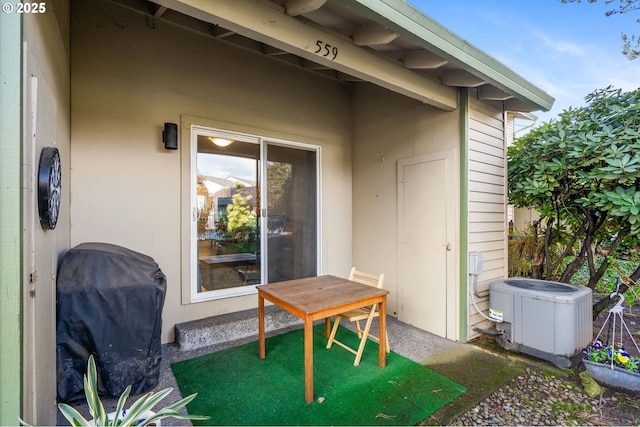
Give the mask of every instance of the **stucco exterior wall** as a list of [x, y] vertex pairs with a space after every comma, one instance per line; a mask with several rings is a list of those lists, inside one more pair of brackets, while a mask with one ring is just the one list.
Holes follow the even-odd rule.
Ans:
[[157, 20], [152, 26], [146, 17], [109, 3], [88, 0], [72, 4], [72, 159], [71, 246], [90, 241], [106, 242], [124, 246], [153, 257], [167, 277], [167, 293], [163, 316], [162, 342], [174, 341], [173, 325], [189, 320], [257, 307], [256, 295], [183, 305], [181, 288], [190, 284], [182, 282], [181, 262], [183, 241], [190, 238], [181, 231], [181, 217], [188, 213], [188, 206], [181, 205], [182, 191], [181, 150], [171, 151], [163, 149], [161, 134], [164, 122], [180, 123], [183, 116], [202, 118], [203, 123], [214, 123], [224, 128], [322, 146], [322, 272], [345, 276], [351, 264], [351, 107], [349, 86], [301, 70], [270, 58], [234, 47], [213, 38]]
[[[397, 216], [398, 202], [397, 172], [398, 160], [446, 150], [459, 150], [459, 112], [446, 112], [376, 87], [362, 85], [354, 88], [353, 197], [353, 262], [360, 270], [385, 274], [384, 288], [389, 290], [387, 314], [397, 317], [398, 309], [398, 220]], [[460, 184], [456, 182], [452, 186], [458, 190]], [[456, 230], [459, 221], [455, 218]]]
[[507, 227], [506, 223], [507, 205], [506, 182], [506, 150], [504, 116], [503, 112], [471, 97], [469, 107], [469, 181], [468, 186], [469, 210], [468, 214], [469, 228], [469, 252], [478, 252], [483, 254], [483, 269], [477, 280], [476, 294], [472, 295], [474, 287], [472, 282], [469, 286], [469, 323], [468, 338], [472, 339], [479, 334], [471, 329], [475, 326], [487, 329], [492, 323], [479, 315], [470, 298], [474, 297], [478, 307], [487, 314], [489, 306], [488, 290], [491, 281], [505, 277], [507, 273]]

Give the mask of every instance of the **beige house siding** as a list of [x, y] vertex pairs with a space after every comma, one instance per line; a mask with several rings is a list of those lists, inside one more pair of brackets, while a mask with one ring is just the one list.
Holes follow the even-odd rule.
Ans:
[[[23, 415], [25, 421], [35, 425], [54, 425], [56, 421], [56, 382], [51, 380], [56, 370], [56, 279], [59, 257], [69, 247], [71, 184], [69, 48], [69, 10], [66, 4], [57, 4], [54, 9], [50, 3], [46, 14], [25, 14], [23, 18], [23, 30], [24, 48], [23, 55], [24, 101], [23, 128], [28, 130], [23, 133], [23, 214], [22, 261], [23, 285], [22, 289], [23, 313], [22, 319], [23, 331], [22, 375]], [[61, 202], [57, 226], [52, 230], [44, 230], [39, 221], [37, 199], [37, 174], [41, 152], [44, 147], [54, 147], [58, 149], [61, 160]]]
[[507, 112], [506, 116], [507, 116], [505, 123], [505, 136], [506, 146], [508, 146], [513, 143], [515, 135], [514, 133], [515, 131], [515, 121], [514, 117], [512, 113]]
[[161, 134], [164, 122], [189, 123], [318, 145], [322, 147], [322, 241], [321, 272], [346, 276], [351, 265], [351, 112], [348, 86], [304, 71], [194, 32], [161, 21], [151, 30], [143, 16], [108, 2], [83, 1], [73, 3], [72, 72], [72, 156], [74, 161], [70, 186], [73, 197], [71, 209], [71, 246], [92, 241], [116, 244], [152, 256], [167, 277], [167, 290], [163, 316], [162, 342], [173, 342], [175, 323], [257, 307], [256, 294], [183, 305], [182, 290], [190, 285], [181, 266], [183, 257], [189, 254], [180, 248], [191, 238], [180, 225], [187, 207], [181, 202], [185, 189], [183, 176], [189, 172], [181, 166], [181, 157], [188, 156], [188, 127], [182, 127], [179, 151], [164, 150]]
[[[487, 71], [487, 85], [504, 86], [510, 94], [523, 99], [503, 102], [515, 109], [550, 108], [553, 99], [436, 23], [393, 0], [356, 2], [364, 19], [400, 33], [396, 46], [417, 46], [417, 53], [442, 51], [451, 61], [429, 78], [397, 61], [395, 46], [388, 56], [374, 40], [373, 47], [359, 46], [330, 25], [310, 24], [306, 16], [288, 16], [282, 2], [170, 0], [171, 6], [208, 21], [199, 22], [147, 2], [46, 0], [46, 14], [25, 14], [16, 28], [1, 27], [13, 45], [0, 51], [0, 59], [20, 59], [19, 79], [14, 73], [8, 89], [22, 93], [20, 135], [4, 142], [22, 155], [20, 175], [20, 259], [14, 267], [20, 281], [7, 295], [14, 307], [20, 306], [20, 355], [12, 346], [6, 366], [20, 368], [3, 389], [13, 387], [10, 416], [15, 420], [15, 405], [22, 404], [23, 419], [33, 425], [54, 425], [56, 415], [55, 330], [57, 266], [67, 250], [83, 242], [105, 242], [120, 245], [153, 257], [167, 277], [167, 291], [163, 315], [162, 343], [172, 342], [176, 323], [257, 307], [256, 294], [189, 304], [190, 274], [184, 269], [190, 237], [187, 226], [190, 164], [188, 143], [191, 124], [319, 147], [320, 164], [320, 274], [346, 275], [353, 264], [363, 270], [386, 273], [385, 287], [391, 291], [388, 314], [397, 317], [399, 288], [398, 173], [403, 162], [443, 156], [447, 173], [425, 179], [425, 188], [446, 188], [446, 241], [442, 246], [447, 262], [407, 257], [415, 266], [446, 268], [447, 278], [430, 281], [447, 285], [431, 295], [447, 293], [447, 337], [456, 340], [473, 338], [472, 326], [486, 324], [464, 296], [466, 281], [459, 276], [469, 250], [484, 253], [484, 271], [480, 276], [480, 291], [486, 291], [490, 280], [506, 275], [505, 175], [503, 119], [500, 104], [470, 99], [469, 128], [461, 129], [458, 96], [471, 79], [440, 84], [451, 71], [466, 70], [481, 77]], [[62, 201], [56, 230], [42, 230], [36, 213], [36, 167], [43, 147], [57, 146], [62, 158]], [[161, 139], [164, 122], [179, 123], [179, 150], [165, 150]], [[340, 0], [313, 15], [350, 19], [353, 2]], [[327, 35], [341, 54], [329, 58], [314, 49]], [[469, 183], [460, 181], [461, 159], [469, 159]], [[305, 59], [328, 68], [310, 73]], [[461, 139], [469, 134], [469, 152], [461, 152]], [[468, 187], [469, 212], [459, 189]], [[441, 212], [428, 204], [413, 212]], [[461, 236], [460, 225], [468, 217], [470, 225]], [[441, 40], [451, 45], [443, 50], [432, 43]], [[420, 310], [421, 317], [439, 318], [427, 310]], [[0, 405], [0, 419], [6, 419], [6, 405]], [[135, 11], [140, 6], [153, 6], [154, 11]], [[429, 225], [429, 221], [412, 217], [414, 223]], [[486, 298], [479, 298], [482, 310], [487, 310]], [[231, 32], [218, 32], [217, 23]], [[410, 301], [413, 289], [404, 293]]]
[[[447, 150], [455, 152], [457, 157], [460, 138], [458, 130], [459, 111], [447, 112], [371, 85], [357, 85], [353, 91], [354, 130], [353, 145], [353, 264], [362, 270], [385, 274], [384, 288], [390, 290], [387, 313], [397, 318], [398, 312], [398, 266], [397, 169], [399, 160]], [[459, 235], [455, 234], [452, 238], [453, 249], [452, 256], [457, 260]], [[456, 279], [452, 287], [459, 290], [459, 283]], [[451, 188], [459, 188], [456, 172], [456, 181]], [[457, 322], [457, 313], [449, 313]], [[460, 223], [456, 213], [455, 224]], [[456, 205], [454, 212], [460, 212]], [[459, 162], [456, 157], [453, 162]]]
[[477, 252], [483, 255], [483, 269], [477, 280], [477, 294], [473, 295], [474, 285], [470, 275], [469, 294], [468, 340], [477, 337], [478, 333], [473, 330], [474, 327], [487, 328], [493, 324], [479, 314], [470, 299], [474, 297], [478, 307], [486, 314], [489, 307], [488, 289], [491, 281], [505, 277], [507, 269], [506, 196], [506, 154], [504, 113], [500, 111], [471, 98], [469, 112], [469, 176], [468, 191], [469, 203], [468, 207], [469, 223], [469, 252]]

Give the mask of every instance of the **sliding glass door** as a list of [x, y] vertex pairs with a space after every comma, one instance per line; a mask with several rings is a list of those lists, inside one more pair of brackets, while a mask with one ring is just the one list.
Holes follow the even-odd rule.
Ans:
[[267, 140], [259, 137], [194, 127], [192, 134], [195, 165], [192, 187], [192, 267], [198, 273], [193, 275], [192, 300], [196, 301], [247, 294], [255, 291], [255, 285], [317, 275], [318, 266], [318, 147]]
[[197, 136], [196, 179], [196, 222], [197, 260], [199, 276], [198, 292], [205, 292], [258, 284], [261, 282], [260, 237], [259, 216], [259, 170], [260, 144], [258, 139], [232, 140], [226, 135], [207, 136], [206, 134]]
[[318, 230], [317, 213], [317, 152], [272, 144], [266, 145], [267, 208], [267, 228], [266, 232], [268, 267], [267, 282], [274, 282], [317, 275], [317, 234]]

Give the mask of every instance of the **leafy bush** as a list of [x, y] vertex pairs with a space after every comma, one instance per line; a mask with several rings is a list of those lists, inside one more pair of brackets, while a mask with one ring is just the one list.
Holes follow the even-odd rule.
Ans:
[[[616, 259], [609, 257], [610, 264], [602, 278], [597, 283], [594, 289], [594, 292], [605, 294], [610, 294], [616, 290], [616, 280], [620, 277], [629, 277], [637, 267], [638, 263], [638, 254], [631, 259]], [[585, 285], [588, 283], [590, 278], [587, 265], [583, 265], [571, 278], [570, 282], [574, 284]], [[637, 287], [631, 287], [623, 294], [627, 306], [631, 307], [640, 303], [640, 289]], [[596, 261], [596, 266], [599, 267], [606, 257], [599, 257]], [[567, 257], [566, 263], [571, 262], [572, 257]]]
[[[589, 264], [590, 279], [588, 285], [593, 289], [606, 269], [606, 263], [599, 269], [593, 268], [595, 259], [591, 251], [613, 235], [608, 255], [615, 255], [620, 244], [633, 246], [632, 240], [640, 238], [640, 194], [637, 190], [640, 177], [640, 89], [627, 92], [610, 87], [592, 92], [584, 98], [588, 105], [563, 111], [558, 118], [535, 128], [508, 147], [508, 171], [509, 202], [517, 207], [531, 207], [536, 209], [544, 226], [540, 228], [545, 240], [545, 249], [541, 254], [542, 259], [549, 257], [549, 248], [561, 239], [561, 246], [573, 250], [574, 244], [578, 249], [572, 262], [564, 264], [559, 280], [567, 282], [585, 262]], [[542, 278], [552, 280], [560, 261], [571, 254], [567, 252], [555, 260], [543, 259], [542, 267], [547, 267]]]

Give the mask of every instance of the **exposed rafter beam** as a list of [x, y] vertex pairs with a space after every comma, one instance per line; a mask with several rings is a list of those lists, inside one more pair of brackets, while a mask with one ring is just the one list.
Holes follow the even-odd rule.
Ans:
[[509, 111], [528, 112], [532, 112], [537, 110], [533, 107], [531, 105], [524, 102], [516, 98], [512, 98], [504, 101], [504, 109]]
[[337, 78], [342, 81], [349, 82], [362, 82], [362, 80], [360, 79], [344, 73], [340, 73], [339, 71]]
[[285, 55], [289, 53], [288, 52], [272, 47], [268, 45], [263, 45], [263, 54], [264, 54], [268, 56]]
[[296, 16], [311, 12], [317, 10], [325, 4], [327, 0], [286, 0], [284, 5], [287, 15], [292, 16]]
[[334, 70], [330, 69], [320, 70], [322, 69], [318, 69], [313, 72], [331, 79], [338, 80], [339, 80], [338, 72]]
[[499, 89], [494, 86], [488, 85], [484, 85], [478, 88], [478, 95], [480, 99], [487, 100], [498, 101], [502, 101], [513, 98], [513, 96]]
[[331, 69], [385, 88], [392, 91], [448, 111], [456, 109], [458, 105], [456, 90], [425, 77], [403, 67], [401, 63], [390, 61], [353, 44], [352, 40], [333, 33], [327, 32], [285, 14], [284, 10], [255, 0], [235, 0], [231, 2], [227, 0], [154, 0], [160, 4], [200, 20], [221, 26], [248, 38], [266, 44], [325, 66]]
[[448, 61], [430, 52], [423, 50], [414, 50], [408, 52], [402, 59], [405, 67], [411, 69], [433, 69], [441, 67], [447, 64]]
[[302, 67], [302, 59], [297, 56], [290, 54], [284, 53], [286, 54], [273, 55], [273, 57], [282, 62], [286, 62], [286, 63], [294, 65], [298, 67]]
[[235, 32], [231, 31], [216, 25], [214, 25], [212, 30], [211, 33], [214, 38], [218, 39], [222, 39], [236, 34]]
[[441, 79], [443, 83], [448, 86], [457, 87], [477, 87], [482, 85], [486, 83], [484, 80], [474, 75], [463, 70], [452, 70], [444, 74]]
[[302, 63], [302, 67], [306, 69], [313, 70], [320, 70], [331, 69], [325, 65], [321, 65], [315, 62], [309, 60], [303, 59]]
[[166, 12], [168, 8], [164, 6], [159, 6], [156, 10], [153, 15], [155, 18], [159, 18], [160, 17]]
[[534, 111], [540, 109], [546, 111], [550, 110], [554, 102], [554, 98], [490, 56], [470, 44], [417, 9], [406, 1], [390, 0], [338, 0], [342, 4], [372, 20], [400, 34], [402, 38], [411, 41], [419, 46], [431, 51], [457, 65], [469, 70], [482, 77], [488, 82], [505, 91], [523, 100], [532, 106]]
[[354, 44], [357, 46], [382, 45], [387, 44], [399, 37], [399, 34], [392, 31], [376, 23], [370, 23], [365, 25], [359, 25], [355, 27], [354, 32], [352, 36]]

